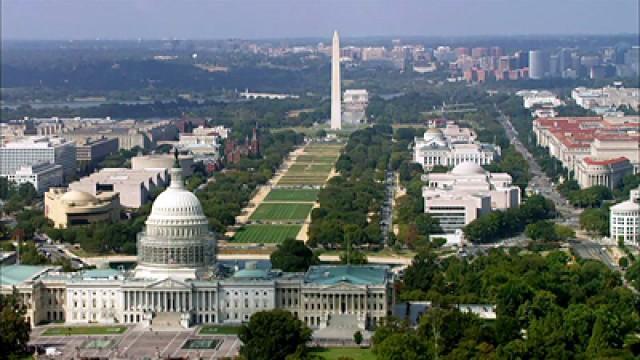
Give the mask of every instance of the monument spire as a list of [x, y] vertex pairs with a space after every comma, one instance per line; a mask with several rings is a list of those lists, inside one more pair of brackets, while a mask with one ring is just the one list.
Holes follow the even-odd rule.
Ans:
[[341, 91], [340, 58], [340, 46], [339, 35], [337, 31], [334, 31], [332, 43], [332, 73], [331, 96], [331, 114], [330, 125], [331, 129], [337, 130], [341, 129], [342, 124], [341, 113]]

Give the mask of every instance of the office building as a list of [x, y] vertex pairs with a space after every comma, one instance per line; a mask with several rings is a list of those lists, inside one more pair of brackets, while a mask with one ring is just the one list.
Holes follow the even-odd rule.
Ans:
[[216, 161], [220, 158], [220, 147], [223, 139], [227, 137], [230, 130], [222, 127], [220, 129], [199, 127], [191, 133], [181, 133], [179, 136], [179, 140], [177, 147], [180, 151], [187, 152], [197, 156], [198, 155], [206, 155]]
[[[166, 169], [168, 170], [175, 166], [175, 154], [152, 154], [150, 155], [140, 155], [131, 158], [131, 167], [133, 170], [156, 169]], [[194, 159], [193, 155], [183, 154], [179, 154], [178, 159], [179, 165], [183, 172], [184, 176], [191, 176], [193, 173], [194, 163]]]
[[521, 96], [523, 99], [523, 104], [524, 108], [529, 109], [536, 107], [553, 108], [564, 105], [564, 102], [555, 94], [549, 91], [543, 90], [523, 90], [516, 92], [516, 96]]
[[576, 180], [584, 187], [595, 185], [616, 186], [626, 173], [640, 173], [640, 135], [637, 131], [640, 127], [640, 117], [628, 116], [630, 117], [572, 117], [538, 118], [533, 121], [533, 130], [538, 145], [547, 148], [550, 155], [558, 159], [568, 171], [572, 172]]
[[529, 78], [532, 79], [537, 80], [545, 78], [548, 74], [548, 54], [541, 50], [531, 50], [529, 53]]
[[178, 130], [176, 125], [172, 121], [166, 120], [156, 120], [138, 121], [134, 120], [114, 121], [110, 119], [93, 123], [91, 125], [70, 130], [65, 128], [60, 136], [77, 143], [83, 143], [88, 139], [98, 139], [102, 138], [117, 139], [118, 143], [119, 149], [130, 150], [136, 147], [143, 149], [153, 149], [160, 141], [172, 141], [177, 139], [178, 135]]
[[367, 90], [363, 89], [349, 89], [344, 92], [343, 105], [342, 122], [346, 125], [358, 125], [366, 123], [366, 110], [368, 105], [369, 99]]
[[586, 156], [579, 161], [576, 167], [575, 178], [581, 188], [587, 188], [593, 186], [604, 186], [612, 189], [622, 184], [622, 181], [625, 176], [633, 173], [634, 168], [630, 161], [626, 157], [604, 158], [599, 159]]
[[80, 142], [76, 143], [76, 159], [79, 168], [85, 171], [91, 171], [97, 167], [99, 163], [103, 161], [108, 156], [117, 152], [119, 147], [117, 138], [98, 138], [96, 139], [87, 138], [79, 140]]
[[640, 246], [640, 187], [630, 191], [630, 199], [610, 207], [610, 238], [617, 242], [622, 242], [626, 245]]
[[2, 177], [6, 177], [11, 182], [16, 184], [31, 183], [37, 192], [41, 194], [48, 190], [50, 187], [61, 186], [64, 182], [63, 170], [61, 165], [49, 163], [42, 163], [34, 165], [24, 166], [15, 171], [13, 174], [4, 175], [0, 175]]
[[16, 171], [25, 166], [32, 166], [44, 163], [50, 163], [62, 166], [65, 181], [70, 179], [75, 175], [76, 169], [76, 148], [74, 143], [61, 138], [36, 136], [30, 136], [21, 138], [6, 143], [0, 147], [0, 175], [5, 176], [14, 175]]
[[592, 110], [596, 111], [600, 108], [605, 109], [616, 109], [622, 106], [627, 106], [640, 112], [640, 88], [609, 87], [609, 86], [598, 89], [579, 87], [572, 90], [571, 97], [578, 105], [588, 110]]

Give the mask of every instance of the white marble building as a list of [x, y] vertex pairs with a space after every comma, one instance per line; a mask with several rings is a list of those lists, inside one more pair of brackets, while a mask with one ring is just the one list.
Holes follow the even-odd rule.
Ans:
[[448, 167], [453, 167], [464, 162], [471, 162], [481, 165], [487, 165], [491, 163], [500, 156], [500, 148], [496, 145], [476, 142], [476, 133], [467, 128], [461, 128], [458, 126], [450, 123], [443, 129], [431, 128], [426, 131], [422, 137], [415, 137], [415, 144], [413, 161], [422, 165], [425, 170], [429, 170], [438, 165]]
[[259, 269], [251, 264], [229, 276], [220, 276], [216, 270], [215, 238], [208, 230], [208, 223], [199, 201], [195, 195], [184, 188], [180, 168], [171, 170], [172, 185], [156, 199], [146, 223], [146, 229], [138, 235], [138, 267], [129, 272], [110, 269], [63, 273], [52, 267], [16, 265], [4, 266], [0, 275], [0, 290], [4, 295], [16, 289], [27, 306], [27, 316], [32, 325], [59, 320], [69, 324], [109, 323], [140, 324], [144, 326], [188, 326], [207, 323], [217, 324], [246, 322], [255, 312], [277, 308], [287, 309], [314, 329], [325, 329], [334, 321], [341, 324], [348, 323], [359, 329], [370, 329], [382, 318], [389, 315], [395, 299], [392, 275], [387, 266], [364, 265], [360, 266], [340, 265], [313, 266], [305, 273], [286, 273], [276, 270]]
[[520, 206], [520, 189], [512, 184], [512, 177], [506, 173], [490, 173], [474, 162], [464, 162], [457, 165], [449, 173], [430, 173], [422, 176], [422, 180], [427, 184], [423, 187], [424, 211], [438, 219], [443, 230], [447, 233], [452, 233], [484, 214], [496, 209], [503, 210]]

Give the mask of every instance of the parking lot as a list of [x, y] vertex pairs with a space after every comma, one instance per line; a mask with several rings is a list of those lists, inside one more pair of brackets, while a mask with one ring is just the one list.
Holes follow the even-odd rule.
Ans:
[[[122, 334], [116, 335], [97, 335], [45, 336], [41, 335], [47, 327], [39, 327], [32, 331], [30, 344], [42, 349], [53, 347], [61, 353], [51, 357], [57, 359], [101, 358], [106, 359], [166, 359], [171, 358], [194, 359], [214, 359], [238, 356], [240, 342], [235, 335], [197, 335], [197, 329], [157, 331], [132, 327]], [[184, 345], [189, 340], [214, 340], [215, 345], [213, 349], [183, 349]]]

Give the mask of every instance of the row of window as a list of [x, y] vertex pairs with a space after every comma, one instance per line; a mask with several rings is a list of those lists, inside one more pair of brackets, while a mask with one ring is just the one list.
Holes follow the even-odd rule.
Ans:
[[[226, 301], [226, 307], [229, 308], [239, 308], [239, 302], [236, 300], [232, 302], [230, 301]], [[256, 299], [255, 299], [253, 303], [254, 303], [254, 307], [252, 308], [260, 308], [260, 300]], [[244, 299], [244, 308], [250, 308], [249, 303], [250, 303], [249, 299]], [[261, 307], [265, 308], [268, 308], [268, 299], [267, 301], [266, 299], [262, 301], [263, 306]], [[233, 304], [233, 306], [230, 305]]]
[[[102, 308], [107, 308], [107, 305], [110, 304], [109, 308], [115, 308], [115, 302], [116, 301], [112, 300], [109, 302], [104, 300], [100, 303], [102, 304]], [[97, 308], [98, 307], [96, 299], [92, 299], [91, 303], [91, 307], [93, 308]], [[78, 309], [79, 305], [79, 304], [77, 300], [73, 300], [73, 307]], [[86, 308], [87, 304], [86, 300], [82, 300], [82, 308]]]

